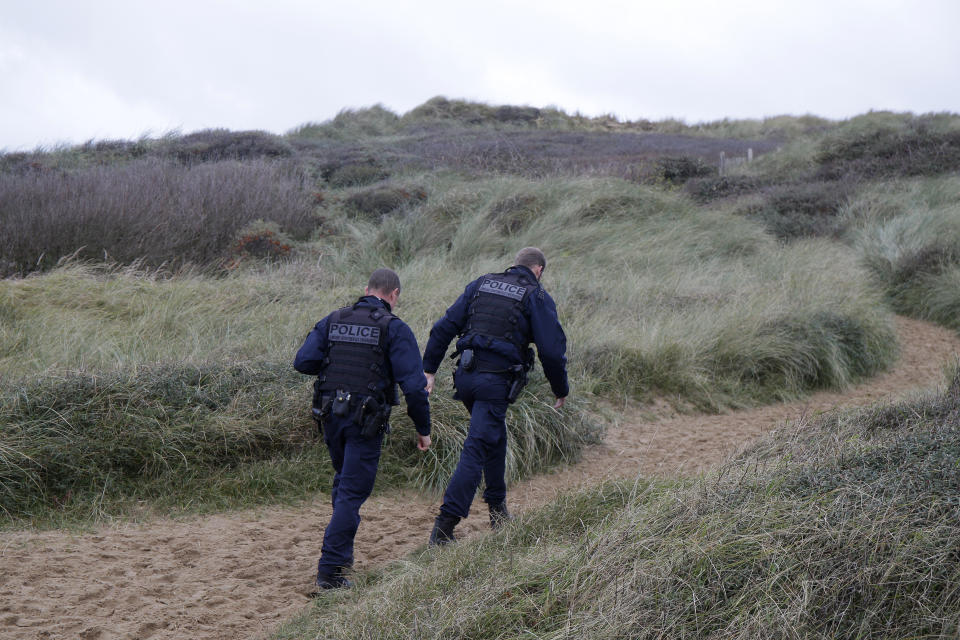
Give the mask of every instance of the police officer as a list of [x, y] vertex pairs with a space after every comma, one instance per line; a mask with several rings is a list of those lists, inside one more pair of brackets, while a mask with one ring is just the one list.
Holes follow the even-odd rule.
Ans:
[[360, 522], [359, 509], [372, 491], [391, 406], [398, 404], [395, 384], [399, 384], [405, 395], [407, 411], [417, 430], [417, 446], [422, 451], [429, 449], [431, 427], [426, 383], [418, 346], [412, 330], [391, 312], [400, 294], [400, 279], [391, 269], [380, 268], [371, 275], [364, 295], [353, 305], [339, 309], [318, 322], [296, 354], [293, 367], [301, 373], [318, 376], [314, 386], [314, 414], [322, 425], [323, 436], [335, 471], [331, 493], [333, 512], [325, 531], [318, 567], [315, 595], [326, 589], [351, 586], [344, 573], [353, 565], [354, 538]]
[[469, 283], [461, 296], [432, 327], [423, 360], [428, 392], [433, 390], [435, 374], [451, 340], [458, 335], [455, 357], [459, 357], [454, 377], [455, 397], [463, 402], [470, 414], [470, 426], [457, 467], [448, 485], [430, 537], [430, 545], [444, 544], [454, 540], [453, 529], [468, 513], [482, 476], [486, 484], [483, 498], [488, 506], [491, 526], [496, 528], [508, 518], [505, 476], [506, 431], [505, 418], [507, 406], [515, 400], [533, 363], [533, 353], [528, 344], [534, 342], [546, 377], [556, 398], [555, 409], [562, 408], [569, 391], [566, 368], [566, 338], [559, 321], [554, 301], [538, 283], [547, 263], [543, 251], [529, 246], [517, 253], [514, 266], [502, 273], [487, 274]]

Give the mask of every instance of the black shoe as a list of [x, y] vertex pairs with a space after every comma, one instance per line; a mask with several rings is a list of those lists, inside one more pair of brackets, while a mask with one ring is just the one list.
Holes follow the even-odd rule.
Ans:
[[434, 526], [430, 535], [429, 546], [437, 546], [444, 545], [457, 541], [452, 531], [462, 518], [441, 511], [435, 520]]
[[330, 590], [344, 588], [351, 588], [353, 585], [351, 581], [346, 578], [342, 570], [337, 570], [334, 574], [327, 576], [318, 575], [315, 584], [315, 589], [306, 595], [309, 597], [315, 598]]
[[488, 504], [491, 529], [497, 530], [505, 524], [513, 519], [513, 517], [508, 511], [507, 506], [505, 501], [498, 504]]

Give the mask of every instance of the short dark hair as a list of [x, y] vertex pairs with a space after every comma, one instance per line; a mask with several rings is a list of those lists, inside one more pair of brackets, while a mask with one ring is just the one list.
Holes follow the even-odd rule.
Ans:
[[527, 267], [532, 269], [535, 265], [545, 268], [546, 264], [546, 259], [544, 254], [540, 249], [533, 247], [525, 247], [518, 252], [515, 258], [514, 264]]
[[378, 268], [370, 276], [367, 287], [370, 291], [375, 291], [386, 294], [390, 294], [395, 290], [399, 290], [401, 287], [399, 276], [392, 270], [387, 268]]

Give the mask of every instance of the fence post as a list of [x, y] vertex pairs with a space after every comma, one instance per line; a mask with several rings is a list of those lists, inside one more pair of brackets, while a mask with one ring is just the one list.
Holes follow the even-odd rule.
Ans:
[[753, 152], [752, 148], [748, 148], [747, 153], [747, 163], [751, 163], [753, 159]]
[[719, 176], [722, 177], [725, 175], [725, 154], [722, 150], [719, 155]]

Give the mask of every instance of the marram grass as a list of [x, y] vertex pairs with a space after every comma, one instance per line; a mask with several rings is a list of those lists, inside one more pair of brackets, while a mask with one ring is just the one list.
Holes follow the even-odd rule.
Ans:
[[[68, 504], [103, 495], [101, 513], [123, 513], [122, 501], [138, 496], [163, 503], [166, 473], [197, 479], [169, 492], [170, 501], [197, 507], [288, 499], [328, 485], [319, 473], [253, 491], [250, 502], [219, 488], [244, 476], [247, 465], [287, 467], [318, 448], [307, 419], [311, 380], [292, 371], [289, 364], [307, 332], [320, 317], [360, 296], [368, 272], [385, 263], [398, 269], [404, 284], [397, 313], [410, 324], [423, 346], [432, 324], [476, 275], [508, 267], [517, 247], [539, 244], [550, 258], [543, 282], [555, 298], [568, 338], [572, 396], [565, 410], [556, 412], [541, 373], [512, 411], [508, 470], [512, 480], [575, 456], [601, 432], [590, 406], [597, 397], [669, 397], [679, 405], [714, 410], [793, 397], [815, 388], [839, 388], [886, 367], [896, 355], [891, 319], [855, 259], [834, 243], [816, 240], [782, 246], [749, 221], [718, 211], [702, 211], [681, 195], [607, 178], [534, 180], [502, 176], [465, 180], [441, 173], [407, 176], [428, 193], [425, 203], [371, 221], [332, 203], [329, 223], [338, 233], [298, 247], [299, 257], [289, 262], [245, 266], [219, 277], [188, 269], [177, 273], [71, 262], [44, 275], [0, 281], [0, 369], [8, 398], [42, 398], [42, 403], [6, 400], [2, 417], [4, 460], [5, 507], [13, 519], [41, 519]], [[438, 371], [443, 384], [434, 398], [435, 446], [424, 456], [413, 449], [413, 430], [399, 409], [377, 487], [412, 486], [431, 491], [443, 487], [458, 456], [468, 418], [460, 405], [449, 398], [449, 360]], [[202, 384], [177, 395], [162, 389], [169, 379], [209, 370], [215, 380], [233, 370], [245, 372], [226, 381], [223, 393], [212, 405]], [[203, 478], [222, 479], [207, 492]]]
[[[135, 515], [144, 510], [138, 503], [147, 500], [155, 511], [209, 511], [304, 498], [330, 488], [332, 473], [324, 446], [309, 415], [310, 382], [285, 363], [258, 362], [229, 365], [157, 365], [126, 373], [91, 374], [79, 372], [40, 376], [5, 391], [0, 414], [0, 522], [50, 524]], [[600, 426], [588, 417], [582, 398], [574, 400], [570, 411], [559, 413], [528, 390], [507, 415], [510, 438], [507, 475], [512, 482], [560, 461], [575, 461], [583, 445], [600, 439]], [[377, 488], [408, 486], [430, 491], [442, 490], [456, 463], [469, 418], [459, 403], [439, 397], [450, 389], [443, 384], [434, 395], [435, 445], [427, 454], [415, 450], [414, 428], [400, 408], [392, 419], [394, 429], [385, 442]], [[542, 382], [531, 386], [542, 394]]]
[[918, 179], [875, 186], [850, 203], [845, 213], [852, 227], [848, 235], [850, 242], [860, 255], [872, 278], [885, 293], [890, 305], [900, 313], [933, 321], [960, 330], [960, 290], [957, 286], [960, 269], [960, 179], [951, 176], [932, 179]]

